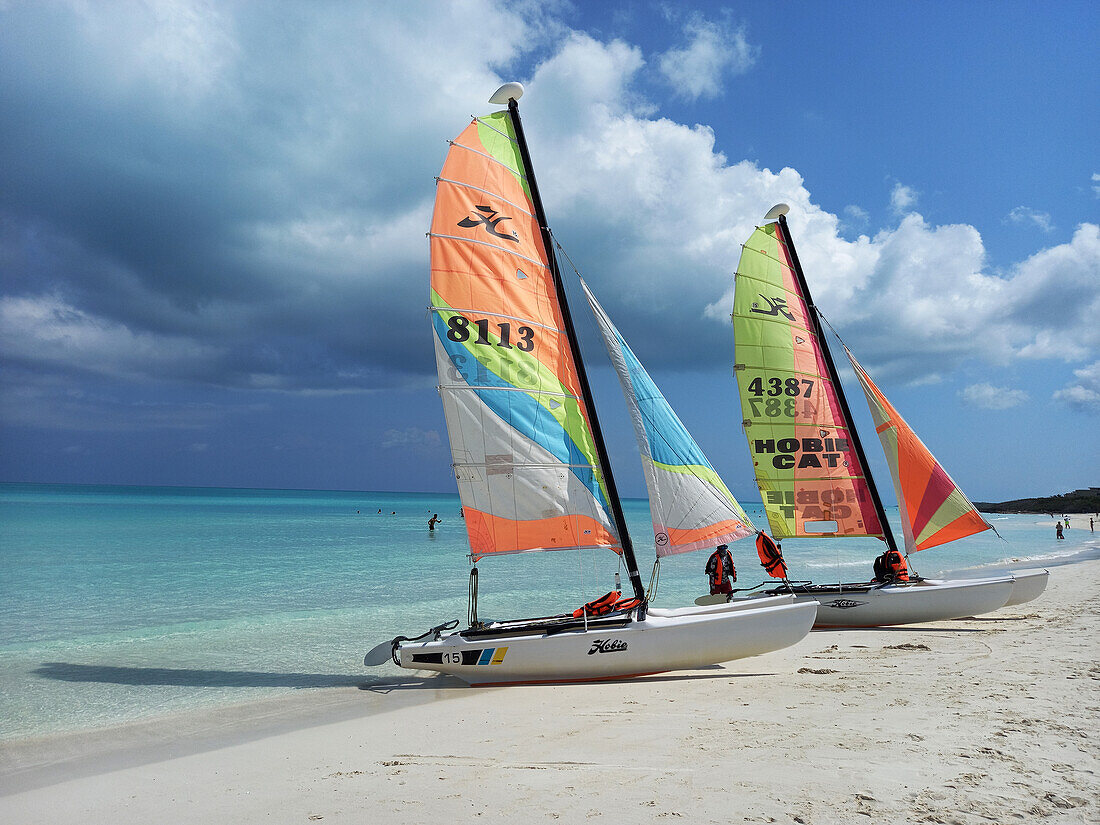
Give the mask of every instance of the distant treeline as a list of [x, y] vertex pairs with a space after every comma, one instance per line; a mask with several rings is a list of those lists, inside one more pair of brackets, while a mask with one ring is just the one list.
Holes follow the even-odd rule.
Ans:
[[1092, 487], [1060, 495], [1038, 498], [1029, 498], [996, 503], [986, 502], [975, 502], [976, 507], [982, 512], [993, 513], [1073, 513], [1100, 512], [1100, 487]]

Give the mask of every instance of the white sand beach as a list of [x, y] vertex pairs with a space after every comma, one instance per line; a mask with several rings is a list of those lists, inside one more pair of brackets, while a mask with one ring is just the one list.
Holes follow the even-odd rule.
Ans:
[[451, 679], [410, 677], [371, 689], [336, 688], [205, 716], [192, 715], [79, 736], [5, 746], [0, 764], [0, 821], [12, 823], [260, 823], [380, 823], [557, 821], [846, 823], [859, 822], [1003, 823], [1012, 822], [1093, 823], [1100, 820], [1100, 736], [1099, 560], [1051, 568], [1050, 586], [1039, 600], [982, 617], [918, 627], [814, 633], [788, 650], [709, 669], [614, 683], [470, 689]]

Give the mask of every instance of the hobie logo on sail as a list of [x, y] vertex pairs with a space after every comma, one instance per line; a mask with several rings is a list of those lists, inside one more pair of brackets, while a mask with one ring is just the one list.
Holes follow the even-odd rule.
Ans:
[[517, 233], [513, 230], [504, 232], [498, 231], [498, 225], [503, 221], [512, 219], [508, 216], [500, 215], [495, 209], [484, 205], [477, 205], [474, 209], [483, 214], [476, 214], [472, 217], [467, 217], [458, 222], [458, 226], [465, 228], [473, 228], [481, 226], [490, 234], [496, 237], [518, 243], [519, 241]]
[[753, 302], [751, 312], [777, 317], [780, 313], [790, 321], [795, 321], [794, 315], [789, 311], [786, 298], [781, 297], [769, 298], [761, 294], [760, 297], [768, 303], [768, 309], [760, 309], [758, 302]]
[[592, 645], [588, 652], [589, 656], [597, 653], [611, 653], [624, 651], [628, 649], [628, 643], [619, 639], [614, 639], [600, 640], [598, 639], [593, 641]]

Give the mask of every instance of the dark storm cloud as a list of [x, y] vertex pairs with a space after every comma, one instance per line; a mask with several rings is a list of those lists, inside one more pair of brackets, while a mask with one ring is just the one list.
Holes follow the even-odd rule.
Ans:
[[[0, 38], [0, 235], [4, 296], [23, 302], [5, 307], [9, 337], [39, 336], [47, 345], [22, 347], [8, 357], [44, 372], [96, 372], [135, 379], [166, 377], [225, 386], [312, 390], [378, 388], [430, 370], [432, 361], [421, 309], [426, 303], [426, 230], [435, 175], [446, 148], [441, 136], [461, 123], [469, 107], [462, 99], [431, 99], [419, 117], [393, 95], [392, 82], [406, 83], [412, 97], [427, 90], [413, 63], [431, 63], [401, 42], [411, 30], [389, 14], [360, 7], [204, 7], [175, 4], [96, 6], [30, 4], [6, 10]], [[420, 31], [426, 41], [453, 22], [442, 11]], [[462, 25], [477, 27], [479, 14], [466, 14]]]

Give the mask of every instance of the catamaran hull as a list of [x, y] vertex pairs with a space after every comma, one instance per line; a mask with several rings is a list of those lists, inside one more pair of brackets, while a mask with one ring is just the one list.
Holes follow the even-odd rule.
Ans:
[[1012, 593], [1005, 606], [1012, 606], [1028, 602], [1035, 599], [1044, 592], [1049, 578], [1049, 573], [1046, 569], [1039, 570], [1029, 570], [1013, 571], [1012, 576], [1014, 584]]
[[674, 670], [693, 669], [785, 648], [804, 638], [813, 624], [817, 608], [816, 602], [788, 602], [784, 604], [671, 617], [650, 615], [643, 620], [612, 628], [591, 627], [554, 633], [472, 636], [453, 633], [429, 642], [402, 643], [396, 653], [401, 667], [439, 672], [455, 676], [475, 686], [515, 683], [589, 681], [629, 677]]
[[968, 580], [923, 580], [916, 582], [864, 587], [850, 586], [813, 585], [804, 592], [796, 592], [796, 600], [800, 602], [816, 600], [819, 604], [814, 628], [874, 627], [934, 622], [988, 613], [1005, 606], [1013, 592], [1014, 580], [1010, 576], [996, 579]]

